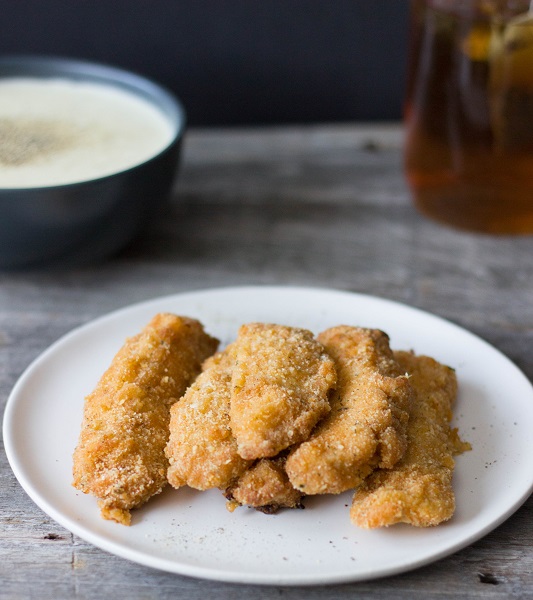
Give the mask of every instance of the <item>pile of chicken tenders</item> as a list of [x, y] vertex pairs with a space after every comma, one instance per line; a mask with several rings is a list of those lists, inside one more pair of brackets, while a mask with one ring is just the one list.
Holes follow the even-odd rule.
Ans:
[[271, 514], [282, 508], [302, 508], [305, 496], [355, 491], [350, 512], [351, 522], [360, 527], [375, 528], [402, 522], [425, 528], [450, 519], [456, 507], [452, 484], [455, 455], [470, 448], [450, 425], [457, 388], [456, 372], [432, 358], [390, 348], [388, 335], [380, 330], [343, 325], [330, 328], [316, 336], [306, 329], [266, 323], [242, 324], [233, 342], [217, 353], [219, 341], [208, 334], [199, 320], [161, 312], [137, 335], [127, 340], [85, 402], [81, 431], [73, 459], [74, 487], [97, 498], [103, 517], [127, 525], [131, 524], [131, 510], [142, 505], [169, 484], [175, 488], [186, 486], [199, 490], [220, 488], [230, 511], [245, 505]]

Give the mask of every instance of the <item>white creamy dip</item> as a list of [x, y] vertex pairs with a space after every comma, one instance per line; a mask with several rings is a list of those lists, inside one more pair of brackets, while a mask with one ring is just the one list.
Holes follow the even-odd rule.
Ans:
[[0, 188], [24, 188], [41, 187], [80, 182], [112, 174], [137, 165], [154, 156], [170, 144], [175, 134], [175, 127], [159, 109], [141, 98], [110, 85], [70, 81], [65, 79], [7, 78], [0, 80]]

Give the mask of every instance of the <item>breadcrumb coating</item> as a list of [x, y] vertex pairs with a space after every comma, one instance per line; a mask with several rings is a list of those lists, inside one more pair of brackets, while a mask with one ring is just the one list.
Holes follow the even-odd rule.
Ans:
[[365, 528], [376, 528], [403, 522], [419, 527], [433, 526], [451, 518], [455, 509], [455, 500], [452, 484], [454, 464], [453, 455], [470, 449], [470, 445], [461, 441], [456, 430], [450, 428], [452, 409], [457, 393], [457, 381], [455, 373], [452, 369], [427, 356], [416, 356], [411, 352], [396, 351], [395, 356], [401, 368], [410, 374], [410, 381], [417, 395], [412, 407], [407, 431], [408, 447], [405, 456], [391, 471], [379, 470], [374, 472], [355, 493], [350, 515], [353, 524]]
[[306, 494], [339, 493], [354, 488], [377, 467], [391, 468], [404, 454], [406, 446], [407, 411], [412, 398], [412, 390], [408, 380], [394, 359], [389, 346], [389, 338], [383, 331], [341, 325], [324, 331], [317, 337], [335, 362], [338, 374], [337, 389], [331, 394], [331, 412], [316, 428], [309, 438], [289, 454], [286, 467], [292, 485]]
[[251, 462], [242, 458], [238, 453], [237, 444], [231, 432], [229, 416], [233, 359], [230, 347], [224, 351], [205, 361], [202, 372], [186, 392], [182, 399], [171, 407], [170, 435], [166, 450], [166, 454], [170, 464], [167, 475], [169, 483], [176, 488], [186, 485], [199, 490], [214, 488], [225, 488], [248, 468]]
[[285, 465], [286, 457], [260, 459], [256, 462], [235, 482], [226, 490], [227, 506], [231, 512], [238, 506], [249, 506], [268, 514], [273, 514], [281, 508], [303, 508], [301, 501], [303, 494], [292, 486], [285, 471]]
[[235, 363], [232, 376], [232, 392], [230, 410], [230, 421], [233, 434], [237, 441], [239, 453], [245, 459], [272, 457], [291, 445], [306, 439], [315, 425], [330, 410], [328, 391], [336, 384], [336, 373], [333, 361], [326, 353], [320, 343], [315, 340], [311, 332], [303, 329], [271, 324], [253, 323], [241, 326], [235, 345]]
[[130, 510], [141, 505], [164, 488], [168, 463], [164, 451], [167, 442], [170, 406], [177, 400], [200, 371], [202, 362], [216, 350], [219, 341], [205, 333], [200, 321], [165, 313], [155, 316], [139, 334], [127, 340], [119, 351], [91, 394], [85, 399], [83, 420], [78, 444], [73, 457], [73, 486], [98, 498], [102, 517], [127, 525], [131, 522]]
[[390, 349], [388, 335], [379, 330], [342, 325], [325, 330], [316, 338], [306, 329], [263, 323], [241, 325], [236, 341], [217, 354], [218, 341], [207, 334], [198, 320], [165, 313], [157, 314], [139, 334], [127, 340], [93, 390], [85, 399], [82, 427], [73, 458], [73, 487], [97, 497], [103, 518], [130, 525], [131, 511], [162, 490], [168, 481], [175, 489], [186, 485], [199, 490], [218, 488], [226, 494], [228, 511], [245, 505], [270, 514], [281, 508], [301, 508], [304, 495], [342, 492], [356, 487], [350, 514], [351, 522], [363, 528], [381, 527], [403, 522], [419, 527], [434, 526], [452, 517], [455, 507], [452, 479], [455, 462], [453, 456], [471, 448], [450, 425], [457, 389], [456, 372], [429, 357]]

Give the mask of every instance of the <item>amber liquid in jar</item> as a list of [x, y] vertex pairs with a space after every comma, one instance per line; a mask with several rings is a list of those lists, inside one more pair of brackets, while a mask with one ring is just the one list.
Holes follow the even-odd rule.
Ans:
[[411, 51], [405, 115], [407, 136], [405, 157], [407, 178], [417, 207], [427, 216], [456, 227], [491, 233], [533, 233], [533, 14], [528, 14], [529, 1], [475, 0], [412, 0]]

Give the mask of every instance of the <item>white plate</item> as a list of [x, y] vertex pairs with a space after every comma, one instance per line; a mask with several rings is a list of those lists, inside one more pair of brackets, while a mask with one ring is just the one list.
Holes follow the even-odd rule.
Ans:
[[[379, 298], [336, 291], [286, 287], [246, 287], [203, 291], [160, 298], [115, 312], [71, 332], [50, 347], [23, 374], [9, 398], [4, 418], [4, 443], [13, 471], [28, 494], [42, 510], [75, 534], [106, 551], [142, 564], [171, 572], [224, 581], [280, 585], [321, 584], [363, 580], [403, 572], [442, 558], [477, 540], [508, 518], [526, 499], [533, 489], [531, 458], [533, 451], [533, 388], [523, 374], [497, 350], [469, 332], [428, 313]], [[250, 320], [303, 326], [317, 332], [331, 325], [348, 324], [380, 328], [390, 334], [392, 347], [429, 355], [456, 368], [460, 386], [455, 421], [463, 438], [471, 442], [474, 450], [458, 457], [454, 481], [457, 500], [457, 511], [450, 522], [428, 530], [401, 525], [382, 530], [365, 531], [352, 526], [349, 520], [350, 494], [306, 499], [306, 509], [266, 515], [243, 507], [229, 514], [220, 491], [167, 490], [135, 512], [131, 528], [101, 519], [94, 499], [71, 488], [71, 458], [80, 427], [84, 394], [90, 392], [126, 337], [137, 332], [159, 310], [196, 317], [225, 344], [233, 338], [239, 325]]]

